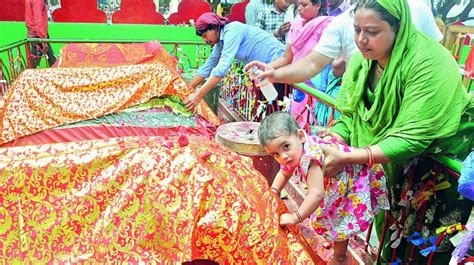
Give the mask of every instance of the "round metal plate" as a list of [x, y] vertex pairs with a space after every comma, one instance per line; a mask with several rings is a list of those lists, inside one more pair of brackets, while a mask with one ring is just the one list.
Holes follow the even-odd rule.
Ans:
[[228, 147], [234, 151], [245, 155], [258, 156], [262, 156], [267, 155], [261, 146], [258, 140], [258, 128], [261, 123], [253, 122], [233, 122], [224, 124], [218, 127], [216, 134], [216, 141]]

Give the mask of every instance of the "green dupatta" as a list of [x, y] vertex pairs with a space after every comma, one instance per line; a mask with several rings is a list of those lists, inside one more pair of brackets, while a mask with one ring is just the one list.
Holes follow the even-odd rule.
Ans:
[[363, 101], [364, 93], [370, 93], [367, 83], [367, 78], [373, 61], [364, 59], [360, 53], [355, 54], [351, 59], [344, 77], [338, 100], [337, 106], [342, 112], [341, 118], [337, 121], [332, 130], [347, 140], [350, 145], [360, 147], [377, 144], [391, 160], [396, 159], [408, 158], [422, 152], [436, 139], [450, 136], [456, 133], [460, 124], [461, 116], [469, 102], [468, 96], [462, 86], [461, 77], [455, 61], [446, 49], [420, 32], [412, 25], [410, 13], [406, 0], [379, 0], [378, 3], [400, 20], [400, 25], [390, 59], [378, 84], [372, 96], [373, 101], [371, 108], [367, 109]]

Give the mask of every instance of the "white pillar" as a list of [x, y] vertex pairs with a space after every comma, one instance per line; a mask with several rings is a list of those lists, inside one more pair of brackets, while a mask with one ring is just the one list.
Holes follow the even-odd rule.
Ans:
[[178, 6], [180, 2], [180, 0], [171, 0], [170, 3], [170, 8], [169, 6], [170, 14], [174, 13], [178, 11]]

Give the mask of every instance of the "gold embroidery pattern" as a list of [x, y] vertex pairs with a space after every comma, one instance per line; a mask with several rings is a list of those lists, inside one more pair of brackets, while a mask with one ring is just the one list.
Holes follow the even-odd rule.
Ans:
[[[129, 65], [106, 68], [56, 68], [25, 70], [13, 84], [11, 89], [0, 102], [0, 144], [8, 142], [18, 138], [61, 125], [97, 117], [118, 111], [130, 106], [145, 102], [154, 97], [165, 95], [178, 95], [182, 100], [192, 91], [180, 76], [167, 65], [162, 63]], [[197, 114], [214, 124], [220, 124], [220, 121], [203, 100], [197, 110]]]
[[249, 159], [244, 158], [217, 144], [202, 137], [192, 136], [186, 144], [174, 137], [132, 137], [90, 141], [7, 148], [0, 148], [0, 213], [1, 217], [0, 229], [1, 263], [31, 263], [35, 264], [77, 262], [131, 262], [174, 263], [197, 259], [211, 259], [223, 264], [313, 264], [311, 257], [300, 237], [279, 227], [278, 216], [286, 209], [281, 200], [270, 191], [264, 177], [255, 171]]

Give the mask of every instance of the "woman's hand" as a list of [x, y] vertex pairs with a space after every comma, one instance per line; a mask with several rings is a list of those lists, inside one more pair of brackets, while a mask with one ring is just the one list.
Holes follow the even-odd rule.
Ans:
[[188, 95], [188, 96], [184, 101], [185, 107], [191, 110], [194, 110], [200, 102], [202, 99], [199, 92], [197, 91], [196, 91], [192, 93]]
[[293, 213], [285, 213], [280, 216], [280, 225], [284, 226], [285, 225], [294, 225], [298, 223], [299, 221], [297, 215]]
[[264, 63], [259, 61], [253, 61], [244, 66], [244, 70], [248, 72], [250, 71], [252, 67], [256, 66], [261, 72], [256, 76], [249, 75], [250, 79], [252, 80], [266, 78], [271, 82], [273, 83], [275, 69], [267, 64]]
[[337, 142], [345, 144], [347, 144], [343, 138], [339, 135], [335, 133], [328, 133], [330, 134], [326, 134], [322, 139], [329, 142]]
[[247, 64], [244, 66], [244, 70], [247, 72], [249, 72], [252, 67], [256, 66], [259, 70], [264, 71], [267, 66], [268, 65], [264, 63], [259, 61], [251, 61], [251, 62]]
[[335, 77], [342, 77], [346, 69], [346, 63], [343, 58], [342, 56], [338, 58], [337, 58], [333, 61], [332, 66], [333, 73]]
[[323, 166], [322, 168], [323, 170], [324, 177], [329, 178], [335, 177], [340, 170], [345, 166], [345, 153], [333, 147], [323, 146], [322, 149], [324, 153], [325, 156]]

